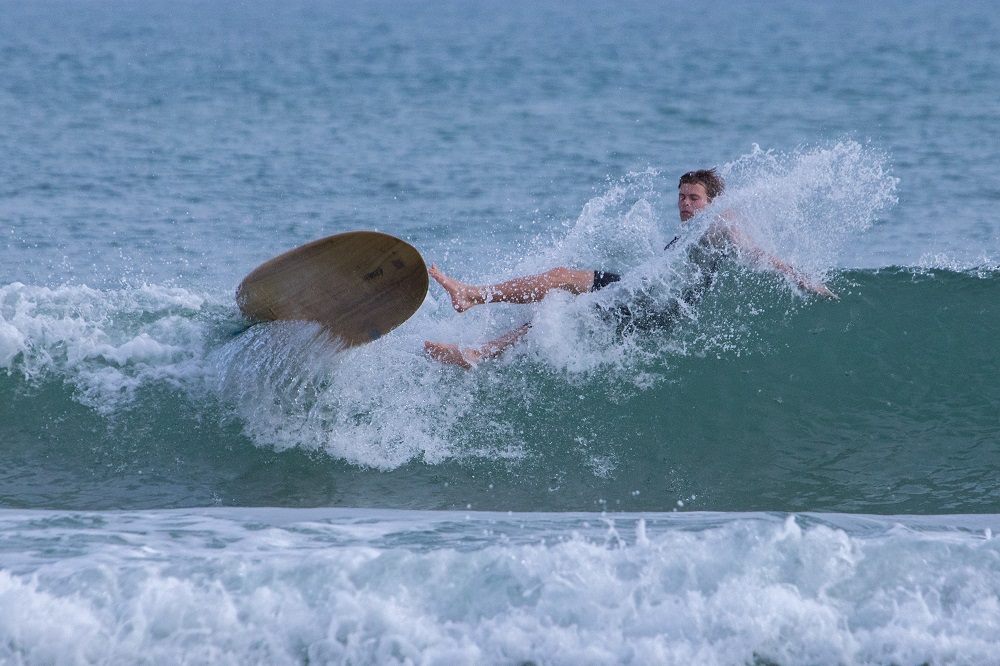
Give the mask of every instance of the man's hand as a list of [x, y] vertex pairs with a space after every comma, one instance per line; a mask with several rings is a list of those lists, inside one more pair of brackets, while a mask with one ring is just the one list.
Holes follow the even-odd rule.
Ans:
[[838, 296], [831, 291], [822, 283], [814, 284], [804, 284], [802, 286], [818, 295], [838, 301], [840, 300]]

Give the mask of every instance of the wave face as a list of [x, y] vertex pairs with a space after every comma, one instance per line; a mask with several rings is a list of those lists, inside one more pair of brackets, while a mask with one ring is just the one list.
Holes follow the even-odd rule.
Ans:
[[[104, 291], [81, 287], [43, 288], [14, 284], [0, 289], [0, 357], [8, 371], [0, 376], [3, 504], [17, 507], [82, 508], [178, 507], [200, 505], [348, 506], [517, 510], [758, 510], [925, 514], [998, 511], [998, 492], [990, 479], [999, 462], [995, 342], [1000, 331], [1000, 273], [994, 270], [903, 269], [841, 271], [829, 281], [840, 302], [802, 299], [778, 278], [733, 265], [723, 270], [693, 319], [669, 332], [621, 338], [600, 318], [597, 299], [558, 299], [536, 312], [533, 339], [508, 357], [470, 373], [440, 366], [420, 354], [420, 341], [443, 324], [432, 304], [383, 342], [341, 353], [311, 324], [244, 325], [226, 297], [158, 287]], [[581, 323], [569, 333], [553, 325], [573, 316]]]

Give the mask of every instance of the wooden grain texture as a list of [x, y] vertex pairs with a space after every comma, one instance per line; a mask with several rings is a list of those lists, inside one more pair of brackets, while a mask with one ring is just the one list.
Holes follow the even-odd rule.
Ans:
[[348, 346], [360, 345], [379, 338], [406, 321], [421, 305], [428, 290], [428, 275], [424, 261], [417, 250], [402, 240], [386, 234], [367, 231], [354, 231], [319, 239], [284, 253], [266, 262], [247, 275], [237, 289], [236, 297], [240, 310], [254, 321], [307, 320], [319, 322]]

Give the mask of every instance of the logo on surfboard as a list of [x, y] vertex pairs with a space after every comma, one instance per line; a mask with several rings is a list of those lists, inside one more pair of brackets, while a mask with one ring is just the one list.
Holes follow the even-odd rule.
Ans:
[[382, 276], [384, 273], [381, 265], [373, 271], [362, 276], [363, 281], [371, 281], [377, 278]]

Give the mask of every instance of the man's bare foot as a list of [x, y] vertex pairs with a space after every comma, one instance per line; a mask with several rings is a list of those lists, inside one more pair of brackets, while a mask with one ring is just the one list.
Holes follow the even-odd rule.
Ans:
[[425, 344], [425, 352], [434, 359], [442, 363], [450, 365], [456, 365], [468, 369], [474, 368], [482, 359], [481, 354], [478, 350], [470, 348], [463, 350], [456, 344], [437, 343], [428, 341]]
[[477, 287], [465, 284], [453, 278], [447, 276], [433, 263], [428, 272], [450, 295], [454, 309], [458, 312], [463, 312], [474, 306], [486, 302]]

